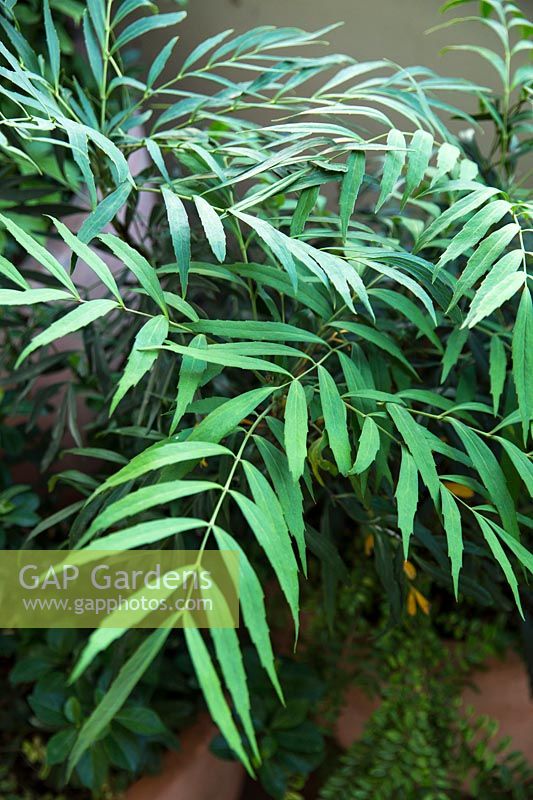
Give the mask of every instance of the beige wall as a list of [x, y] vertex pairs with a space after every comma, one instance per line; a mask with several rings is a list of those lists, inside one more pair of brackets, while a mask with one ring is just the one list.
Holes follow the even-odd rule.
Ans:
[[[474, 4], [450, 11], [444, 16], [439, 14], [440, 0], [189, 0], [187, 20], [179, 26], [180, 40], [175, 52], [178, 59], [200, 41], [226, 28], [234, 28], [238, 33], [254, 26], [267, 24], [296, 26], [309, 30], [321, 28], [331, 23], [343, 21], [345, 25], [327, 35], [333, 50], [346, 53], [358, 60], [366, 60], [386, 57], [404, 66], [422, 64], [445, 74], [468, 77], [486, 85], [495, 85], [492, 70], [479, 58], [469, 53], [456, 53], [439, 56], [439, 51], [448, 44], [463, 43], [490, 45], [496, 38], [482, 26], [475, 23], [429, 34], [424, 33], [429, 28], [454, 16], [465, 15], [476, 9]], [[151, 39], [151, 51], [154, 52], [156, 41], [165, 42], [169, 31], [164, 31], [157, 40], [155, 35]]]

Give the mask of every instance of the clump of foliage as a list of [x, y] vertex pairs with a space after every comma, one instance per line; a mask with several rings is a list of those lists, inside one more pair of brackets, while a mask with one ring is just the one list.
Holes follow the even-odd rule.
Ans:
[[508, 748], [510, 739], [502, 739], [494, 745], [492, 741], [497, 731], [497, 722], [475, 715], [472, 709], [463, 710], [460, 695], [461, 684], [467, 680], [467, 674], [431, 627], [418, 625], [414, 632], [398, 631], [388, 634], [388, 644], [380, 646], [382, 653], [386, 650], [386, 661], [382, 666], [385, 682], [380, 705], [368, 722], [362, 736], [341, 759], [340, 764], [321, 792], [322, 800], [344, 797], [348, 800], [384, 800], [396, 796], [411, 800], [447, 800], [453, 798], [479, 798], [494, 800], [502, 797], [524, 800], [529, 797], [533, 786], [533, 771], [518, 752], [504, 753]]
[[[148, 4], [132, 22], [133, 3], [95, 0], [84, 11], [85, 81], [82, 87], [65, 68], [54, 12], [44, 3], [47, 58], [38, 58], [22, 33], [0, 44], [2, 66], [0, 135], [9, 136], [8, 159], [27, 160], [43, 145], [57, 167], [58, 181], [86, 215], [76, 233], [52, 210], [52, 242], [38, 235], [51, 224], [34, 201], [20, 215], [16, 197], [2, 204], [5, 256], [0, 259], [3, 361], [16, 402], [44, 403], [33, 382], [47, 376], [46, 404], [56, 416], [43, 466], [48, 472], [68, 430], [74, 438], [78, 468], [55, 473], [55, 513], [32, 532], [32, 541], [82, 547], [184, 547], [198, 551], [198, 566], [206, 545], [240, 553], [243, 631], [155, 630], [132, 653], [102, 628], [89, 636], [74, 671], [78, 682], [104, 649], [112, 655], [105, 690], [91, 697], [67, 755], [66, 776], [76, 775], [103, 732], [125, 708], [124, 674], [133, 692], [160, 653], [177, 641], [186, 646], [207, 704], [229, 747], [252, 773], [262, 767], [246, 670], [240, 660], [241, 639], [251, 641], [280, 701], [282, 697], [263, 594], [274, 573], [298, 631], [301, 582], [316, 558], [328, 569], [338, 564], [337, 519], [364, 541], [372, 537], [377, 568], [388, 601], [398, 618], [405, 610], [401, 590], [406, 556], [460, 598], [477, 589], [489, 603], [521, 603], [518, 580], [533, 569], [528, 518], [533, 471], [528, 452], [533, 405], [531, 386], [533, 322], [527, 241], [533, 209], [519, 163], [530, 148], [531, 66], [522, 62], [530, 47], [531, 24], [513, 3], [484, 0], [477, 21], [494, 33], [503, 53], [480, 51], [503, 81], [500, 97], [465, 80], [442, 78], [423, 68], [399, 69], [385, 60], [362, 65], [349, 56], [296, 54], [328, 33], [261, 27], [237, 36], [227, 30], [188, 52], [175, 35], [141, 76], [127, 51], [150, 31], [179, 24], [186, 12], [155, 13]], [[494, 144], [489, 153], [477, 147], [475, 133], [484, 119], [494, 126]], [[450, 89], [481, 105], [478, 113], [460, 112], [445, 100]], [[463, 119], [474, 133], [457, 138], [448, 128], [450, 115]], [[63, 504], [58, 486], [78, 491], [78, 502]], [[144, 158], [144, 166], [132, 172], [133, 155]], [[191, 90], [191, 79], [203, 82], [204, 92]], [[68, 337], [68, 352], [56, 347]]]
[[[261, 760], [258, 770], [258, 778], [268, 795], [278, 800], [291, 796], [287, 793], [303, 787], [309, 774], [319, 766], [324, 758], [325, 749], [322, 731], [312, 718], [324, 693], [324, 686], [315, 673], [308, 665], [284, 658], [279, 662], [278, 673], [279, 681], [287, 702], [282, 707], [254, 651], [248, 650], [244, 656], [254, 714], [253, 719]], [[235, 755], [222, 735], [212, 742], [211, 749], [218, 757], [233, 759]]]
[[[65, 761], [86, 717], [107, 691], [116, 669], [139, 645], [143, 636], [134, 631], [122, 640], [120, 648], [106, 651], [94, 659], [89, 669], [76, 682], [68, 681], [75, 663], [86, 642], [85, 631], [67, 630], [31, 631], [22, 631], [16, 636], [11, 632], [0, 637], [0, 650], [5, 668], [3, 679], [11, 690], [0, 699], [0, 750], [7, 780], [35, 792], [65, 787]], [[193, 720], [198, 705], [199, 695], [189, 658], [175, 647], [169, 647], [143, 677], [118, 713], [79, 762], [66, 794], [77, 789], [84, 797], [84, 789], [105, 799], [125, 789], [132, 779], [158, 770], [163, 752], [180, 747], [176, 735]], [[26, 703], [32, 712], [29, 720]]]

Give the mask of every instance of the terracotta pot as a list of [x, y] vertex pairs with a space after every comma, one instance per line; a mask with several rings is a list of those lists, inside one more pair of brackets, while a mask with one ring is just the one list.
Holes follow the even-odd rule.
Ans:
[[[493, 659], [486, 664], [488, 669], [472, 674], [472, 688], [465, 689], [463, 696], [464, 704], [473, 706], [478, 714], [486, 714], [499, 722], [498, 737], [508, 736], [512, 738], [511, 749], [521, 750], [529, 761], [533, 762], [533, 701], [530, 694], [527, 676], [523, 663], [517, 654], [509, 652], [503, 660]], [[359, 688], [353, 687], [347, 694], [345, 704], [336, 725], [336, 737], [342, 748], [347, 748], [361, 736], [365, 724], [372, 713], [379, 706], [379, 701], [370, 699]]]
[[203, 717], [180, 737], [180, 751], [168, 753], [164, 760], [162, 771], [156, 776], [142, 778], [127, 791], [124, 800], [237, 800], [241, 795], [244, 779], [244, 771], [241, 763], [217, 759], [209, 750], [209, 744], [217, 731], [209, 719]]
[[523, 662], [516, 653], [509, 652], [504, 660], [495, 659], [488, 662], [486, 670], [473, 674], [472, 681], [477, 688], [467, 688], [463, 695], [465, 704], [473, 706], [478, 713], [488, 715], [499, 722], [499, 737], [508, 736], [512, 737], [511, 750], [521, 750], [528, 760], [533, 763], [533, 700], [530, 693], [527, 675]]

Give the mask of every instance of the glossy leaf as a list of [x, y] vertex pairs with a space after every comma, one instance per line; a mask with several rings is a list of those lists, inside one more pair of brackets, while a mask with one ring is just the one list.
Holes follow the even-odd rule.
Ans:
[[218, 214], [204, 198], [198, 195], [194, 195], [194, 200], [202, 225], [212, 251], [216, 258], [221, 263], [225, 260], [226, 254], [226, 238], [224, 228]]
[[247, 755], [243, 748], [240, 735], [233, 719], [217, 674], [206, 646], [200, 632], [194, 627], [185, 627], [185, 637], [188, 649], [195, 671], [198, 680], [211, 715], [230, 747], [246, 767], [249, 772], [253, 774], [251, 766]]
[[273, 651], [267, 622], [263, 588], [248, 558], [242, 548], [232, 536], [218, 526], [214, 526], [213, 531], [219, 548], [237, 551], [239, 555], [240, 578], [239, 585], [240, 603], [244, 621], [258, 654], [261, 663], [275, 688], [279, 698], [283, 699], [282, 691], [279, 682], [276, 671]]
[[[182, 417], [193, 398], [196, 391], [200, 384], [206, 368], [207, 362], [200, 359], [184, 355], [181, 363], [178, 386], [177, 402], [170, 428], [170, 435], [174, 433]], [[200, 334], [190, 341], [195, 350], [201, 350], [206, 349], [207, 345], [204, 334]]]
[[329, 444], [340, 472], [345, 476], [349, 473], [351, 465], [351, 450], [348, 432], [346, 406], [341, 398], [335, 382], [329, 372], [323, 367], [319, 365], [318, 370], [321, 403], [324, 419], [325, 428], [327, 432]]
[[515, 508], [505, 478], [496, 458], [486, 443], [475, 432], [458, 420], [451, 418], [450, 419], [484, 485], [487, 489], [491, 500], [499, 511], [505, 530], [516, 538], [519, 538], [518, 528]]
[[114, 411], [118, 404], [129, 390], [137, 385], [152, 367], [156, 360], [158, 355], [157, 349], [146, 349], [150, 348], [157, 348], [165, 339], [168, 333], [168, 319], [161, 315], [149, 320], [140, 330], [135, 338], [131, 352], [110, 405], [110, 416]]
[[303, 473], [307, 450], [308, 415], [306, 398], [304, 389], [298, 380], [293, 380], [290, 386], [285, 407], [285, 448], [290, 471], [295, 481], [299, 479]]
[[433, 136], [426, 131], [419, 129], [414, 134], [409, 146], [408, 159], [408, 163], [404, 193], [402, 197], [402, 207], [406, 205], [407, 200], [412, 196], [413, 192], [420, 184], [423, 179], [429, 164], [432, 153], [433, 145]]
[[490, 379], [490, 388], [493, 401], [493, 411], [495, 415], [498, 411], [500, 398], [505, 384], [507, 365], [506, 352], [501, 338], [495, 335], [491, 338], [490, 349], [490, 365], [489, 369]]
[[102, 299], [89, 301], [81, 304], [53, 323], [30, 342], [17, 359], [17, 367], [34, 351], [83, 328], [117, 308], [116, 301]]
[[341, 234], [344, 240], [347, 234], [349, 222], [352, 214], [354, 210], [358, 194], [364, 177], [365, 167], [365, 154], [361, 151], [354, 151], [348, 155], [347, 164], [347, 170], [342, 182], [339, 204], [341, 227]]
[[171, 190], [163, 188], [162, 192], [167, 214], [173, 248], [181, 280], [182, 292], [185, 293], [187, 286], [191, 255], [190, 246], [190, 225], [185, 207], [181, 199]]
[[95, 494], [138, 478], [148, 473], [168, 465], [207, 458], [230, 454], [228, 449], [218, 444], [204, 441], [195, 442], [191, 441], [179, 442], [167, 441], [157, 443], [132, 458], [127, 465], [111, 476], [99, 487]]
[[435, 503], [438, 497], [440, 484], [433, 456], [424, 432], [424, 428], [413, 419], [409, 411], [397, 404], [389, 403], [386, 407], [393, 421], [415, 461], [421, 477], [428, 489]]
[[398, 526], [401, 530], [403, 547], [404, 559], [408, 559], [409, 547], [409, 542], [413, 532], [414, 526], [414, 519], [418, 503], [418, 472], [415, 460], [408, 450], [402, 447], [402, 456], [399, 476], [395, 494], [398, 512]]
[[385, 202], [391, 195], [402, 171], [405, 162], [407, 145], [403, 133], [396, 129], [392, 129], [389, 133], [387, 139], [387, 144], [391, 149], [386, 153], [381, 184], [380, 194], [375, 209], [376, 214]]
[[533, 415], [533, 305], [529, 288], [525, 287], [523, 291], [514, 328], [512, 344], [513, 374], [522, 424], [524, 443], [527, 439], [530, 425]]
[[442, 511], [444, 524], [448, 545], [448, 552], [451, 563], [452, 578], [454, 587], [454, 592], [457, 600], [458, 595], [458, 587], [459, 575], [462, 564], [463, 545], [461, 516], [456, 502], [452, 494], [445, 486], [441, 486]]
[[101, 234], [99, 237], [117, 258], [121, 259], [128, 269], [133, 273], [152, 300], [157, 304], [167, 317], [168, 312], [162, 289], [154, 269], [148, 262], [143, 255], [128, 244], [112, 234]]
[[380, 448], [380, 437], [378, 428], [371, 416], [366, 416], [359, 441], [355, 463], [349, 473], [357, 475], [365, 471], [374, 461]]

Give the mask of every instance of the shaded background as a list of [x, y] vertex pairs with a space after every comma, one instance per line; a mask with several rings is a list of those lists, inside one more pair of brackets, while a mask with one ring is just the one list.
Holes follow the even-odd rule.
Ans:
[[[188, 18], [179, 26], [180, 40], [174, 52], [174, 63], [180, 63], [187, 52], [204, 39], [227, 28], [233, 28], [239, 33], [257, 25], [297, 26], [309, 30], [319, 29], [333, 23], [344, 22], [341, 27], [329, 33], [330, 50], [345, 53], [360, 61], [388, 58], [403, 66], [421, 64], [442, 73], [457, 77], [465, 77], [492, 87], [497, 85], [494, 71], [480, 58], [473, 53], [461, 52], [439, 55], [440, 49], [450, 44], [461, 44], [494, 46], [498, 38], [480, 24], [460, 25], [426, 35], [428, 29], [444, 21], [471, 13], [474, 5], [455, 8], [443, 15], [439, 13], [442, 0], [188, 0]], [[168, 39], [169, 32], [156, 31], [144, 39], [147, 55], [153, 57]], [[529, 2], [520, 4], [525, 11], [533, 5]], [[175, 3], [168, 2], [168, 10], [175, 10]], [[166, 73], [172, 74], [172, 59]]]

